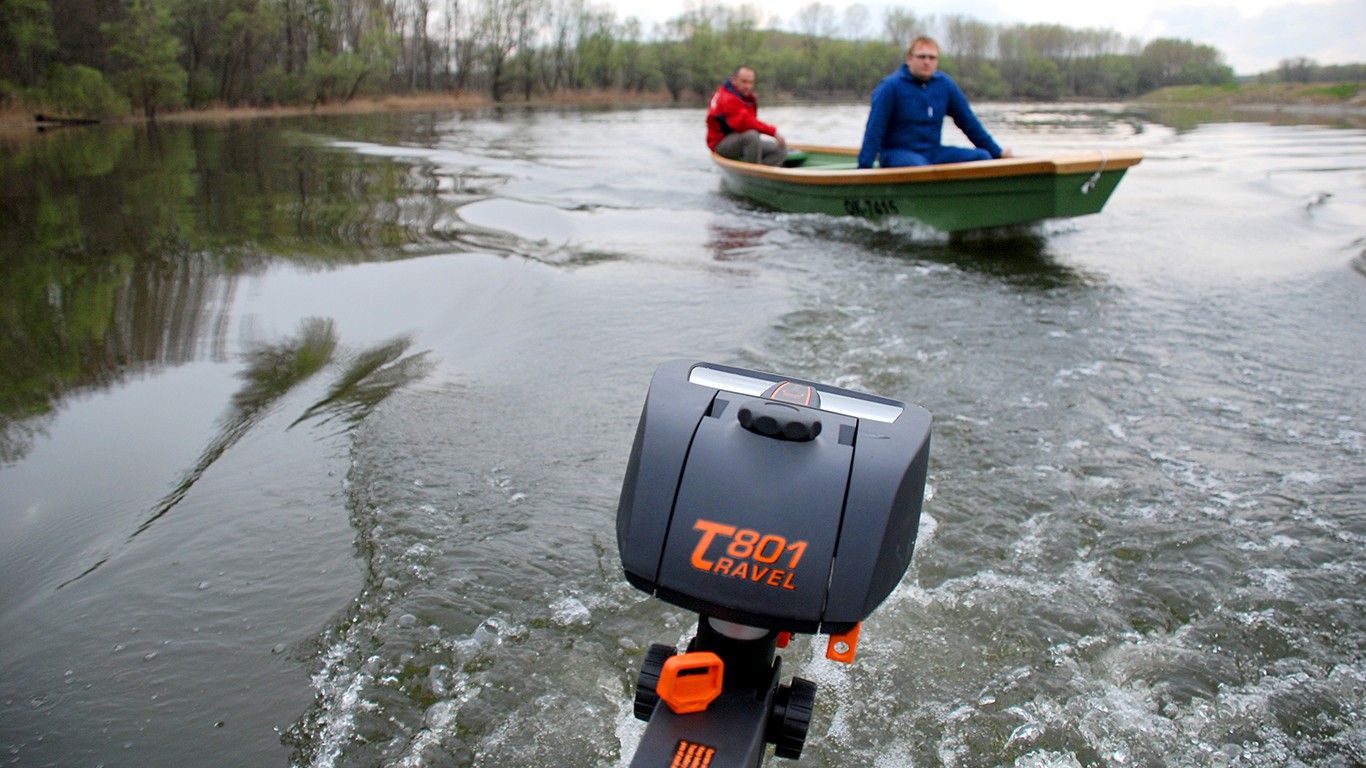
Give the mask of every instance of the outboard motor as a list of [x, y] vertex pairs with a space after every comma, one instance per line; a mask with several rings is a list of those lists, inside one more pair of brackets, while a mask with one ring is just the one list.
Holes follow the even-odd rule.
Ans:
[[721, 365], [681, 360], [662, 364], [651, 381], [626, 472], [617, 517], [618, 546], [627, 581], [657, 598], [700, 614], [697, 631], [681, 655], [672, 645], [653, 644], [644, 660], [635, 692], [635, 716], [648, 723], [631, 765], [635, 768], [752, 768], [760, 765], [770, 742], [779, 757], [798, 758], [803, 749], [816, 695], [815, 683], [798, 678], [781, 685], [778, 651], [796, 633], [830, 635], [827, 657], [852, 663], [862, 623], [897, 585], [911, 562], [927, 472], [931, 416], [918, 406], [829, 386]]

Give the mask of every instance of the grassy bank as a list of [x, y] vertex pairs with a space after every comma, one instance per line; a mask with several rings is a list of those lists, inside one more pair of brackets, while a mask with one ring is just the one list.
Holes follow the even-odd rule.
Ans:
[[[384, 112], [444, 111], [488, 108], [630, 106], [663, 105], [671, 103], [668, 94], [610, 90], [564, 91], [550, 96], [537, 96], [528, 101], [516, 98], [494, 103], [486, 94], [427, 93], [384, 96], [363, 96], [348, 101], [314, 105], [259, 107], [210, 106], [205, 108], [162, 112], [157, 119], [166, 122], [194, 120], [220, 121], [314, 114], [358, 114]], [[1366, 114], [1366, 83], [1282, 83], [1274, 84], [1252, 83], [1226, 86], [1174, 86], [1147, 93], [1130, 100], [1133, 106], [1160, 109], [1180, 108], [1290, 110], [1350, 114]], [[9, 104], [0, 109], [0, 131], [31, 130], [35, 113], [53, 113], [40, 107]], [[129, 115], [104, 122], [142, 122], [141, 115]]]
[[1266, 108], [1293, 108], [1354, 111], [1359, 110], [1366, 111], [1366, 83], [1251, 83], [1225, 86], [1172, 86], [1148, 93], [1131, 100], [1134, 105], [1155, 107]]
[[[513, 109], [526, 106], [549, 107], [583, 107], [629, 105], [654, 105], [671, 103], [668, 94], [607, 90], [563, 92], [548, 96], [537, 96], [529, 101], [513, 98], [497, 103], [484, 94], [427, 93], [380, 96], [363, 96], [347, 101], [313, 105], [254, 107], [231, 107], [222, 105], [162, 112], [156, 118], [159, 123], [193, 120], [220, 121], [243, 119], [282, 117], [310, 114], [364, 114], [384, 112], [433, 112], [501, 107]], [[61, 114], [40, 106], [10, 105], [0, 110], [0, 130], [31, 129], [35, 123], [35, 114]], [[142, 122], [142, 116], [138, 114], [102, 121], [107, 123]]]

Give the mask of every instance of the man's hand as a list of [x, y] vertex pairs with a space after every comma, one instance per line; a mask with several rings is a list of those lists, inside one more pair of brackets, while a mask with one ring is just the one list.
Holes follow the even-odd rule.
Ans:
[[1002, 159], [1010, 158], [1014, 156], [1013, 151], [1009, 148], [1003, 148], [1000, 157]]

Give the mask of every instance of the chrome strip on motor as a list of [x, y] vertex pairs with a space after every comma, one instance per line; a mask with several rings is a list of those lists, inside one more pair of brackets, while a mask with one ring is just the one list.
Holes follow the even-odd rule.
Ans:
[[[817, 386], [821, 402], [820, 409], [856, 418], [892, 423], [901, 415], [904, 409], [891, 403], [864, 399], [827, 391]], [[777, 382], [699, 365], [690, 370], [689, 383], [746, 395], [760, 396]]]

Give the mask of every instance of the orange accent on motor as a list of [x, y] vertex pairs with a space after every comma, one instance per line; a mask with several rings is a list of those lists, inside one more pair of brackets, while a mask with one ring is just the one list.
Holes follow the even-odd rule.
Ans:
[[724, 663], [719, 656], [711, 652], [691, 652], [673, 656], [665, 661], [656, 688], [659, 699], [665, 702], [674, 713], [682, 715], [704, 711], [722, 693], [724, 670]]
[[788, 631], [781, 631], [778, 636], [776, 643], [777, 643], [777, 648], [786, 649], [790, 643], [792, 635], [792, 633]]
[[[853, 663], [861, 630], [861, 622], [848, 632], [840, 635], [831, 635], [827, 646], [826, 657], [833, 660], [845, 663]], [[840, 650], [840, 645], [844, 646], [844, 650]]]
[[807, 406], [811, 405], [815, 391], [811, 386], [797, 384], [790, 382], [784, 382], [773, 389], [769, 399], [784, 402]]
[[736, 532], [736, 527], [699, 519], [694, 524], [694, 529], [702, 531], [703, 535], [694, 550], [691, 558], [692, 566], [697, 569], [707, 571], [711, 570], [714, 563], [703, 558], [715, 537], [719, 534], [725, 537], [729, 537]]
[[670, 768], [706, 768], [711, 765], [712, 759], [716, 752], [715, 748], [706, 745], [695, 743], [680, 739], [675, 752]]

